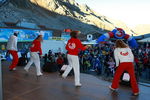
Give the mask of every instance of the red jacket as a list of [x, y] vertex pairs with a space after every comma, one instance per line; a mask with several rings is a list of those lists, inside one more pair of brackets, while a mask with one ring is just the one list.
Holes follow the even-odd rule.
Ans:
[[65, 61], [61, 58], [58, 58], [57, 60], [57, 64], [58, 64], [62, 65], [64, 62]]
[[148, 62], [148, 58], [144, 58], [143, 60], [143, 64], [147, 64]]
[[32, 43], [32, 45], [30, 49], [31, 52], [39, 52], [40, 54], [41, 55], [42, 55], [41, 42], [37, 40], [34, 40]]
[[79, 39], [75, 38], [70, 38], [72, 39], [68, 40], [68, 42], [66, 46], [66, 50], [68, 51], [68, 54], [73, 55], [79, 55], [77, 54], [81, 51], [79, 50], [86, 50], [86, 47], [82, 45], [81, 41]]
[[137, 58], [134, 59], [135, 63], [139, 63], [139, 59]]

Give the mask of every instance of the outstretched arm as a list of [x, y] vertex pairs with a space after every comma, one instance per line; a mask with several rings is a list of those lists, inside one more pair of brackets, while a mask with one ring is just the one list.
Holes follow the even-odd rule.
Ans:
[[80, 40], [79, 39], [78, 46], [79, 44], [79, 49], [81, 49], [83, 51], [87, 49], [87, 46], [83, 46]]

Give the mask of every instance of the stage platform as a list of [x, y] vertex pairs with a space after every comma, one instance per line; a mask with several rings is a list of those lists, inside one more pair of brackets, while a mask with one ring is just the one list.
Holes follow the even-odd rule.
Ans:
[[81, 74], [81, 81], [83, 86], [80, 88], [76, 88], [74, 85], [74, 81], [73, 77], [69, 77], [66, 79], [62, 79], [59, 75], [58, 73], [44, 73], [43, 77], [38, 78], [36, 77], [35, 72], [35, 66], [34, 68], [33, 66], [28, 75], [23, 69], [23, 67], [17, 67], [17, 70], [11, 73], [8, 69], [8, 62], [2, 62], [3, 76], [3, 82], [4, 96], [4, 100], [150, 100], [150, 87], [147, 87], [140, 85], [141, 94], [137, 97], [131, 96], [131, 90], [130, 88], [125, 86], [121, 86], [118, 91], [119, 92], [111, 92], [108, 88], [108, 86], [112, 83], [105, 81], [101, 80], [94, 76], [85, 74]]

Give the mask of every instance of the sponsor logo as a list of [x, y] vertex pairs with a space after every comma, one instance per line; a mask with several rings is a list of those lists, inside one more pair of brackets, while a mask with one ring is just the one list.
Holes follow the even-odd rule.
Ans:
[[129, 53], [127, 52], [125, 53], [121, 52], [119, 53], [123, 56], [127, 56]]
[[70, 49], [75, 49], [76, 48], [76, 44], [74, 43], [69, 43], [68, 46]]

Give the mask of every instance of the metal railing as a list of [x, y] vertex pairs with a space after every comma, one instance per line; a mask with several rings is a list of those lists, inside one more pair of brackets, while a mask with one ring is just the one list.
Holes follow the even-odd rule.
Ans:
[[1, 54], [0, 56], [0, 100], [3, 100], [3, 93], [2, 80], [2, 71], [1, 58]]

